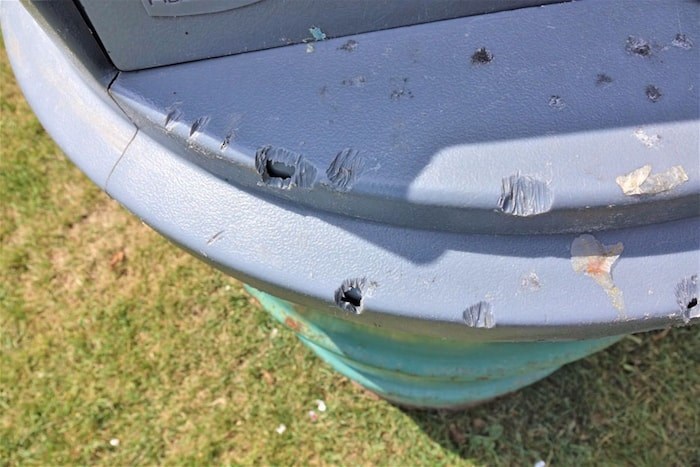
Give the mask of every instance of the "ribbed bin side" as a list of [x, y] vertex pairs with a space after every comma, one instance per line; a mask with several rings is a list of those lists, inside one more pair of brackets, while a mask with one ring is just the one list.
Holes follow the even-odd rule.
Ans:
[[251, 287], [247, 285], [248, 290], [275, 319], [295, 332], [303, 343], [339, 372], [385, 399], [402, 405], [430, 408], [455, 408], [476, 404], [519, 389], [542, 379], [566, 364], [596, 352], [618, 341], [622, 336], [586, 340], [547, 342], [500, 342], [488, 343], [463, 340], [440, 339], [394, 331], [389, 332], [340, 318], [333, 314], [296, 305]]

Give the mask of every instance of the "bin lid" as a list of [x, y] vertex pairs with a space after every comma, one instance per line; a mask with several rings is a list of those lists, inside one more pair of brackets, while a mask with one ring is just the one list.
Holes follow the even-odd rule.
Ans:
[[[110, 92], [141, 129], [187, 152], [187, 157], [223, 179], [262, 195], [282, 198], [294, 205], [411, 228], [490, 234], [542, 234], [597, 231], [665, 222], [696, 216], [700, 209], [700, 178], [698, 116], [699, 62], [693, 34], [698, 28], [695, 20], [679, 27], [677, 14], [663, 5], [649, 4], [654, 13], [606, 1], [584, 6], [565, 3], [429, 23], [307, 43], [135, 72], [121, 72]], [[687, 17], [697, 17], [697, 8], [683, 3]]]
[[554, 3], [567, 0], [442, 0], [434, 2], [422, 0], [395, 0], [391, 1], [363, 0], [313, 0], [293, 1], [271, 0], [78, 0], [113, 63], [119, 70], [134, 70], [290, 45], [320, 38], [332, 38], [372, 31], [466, 16]]

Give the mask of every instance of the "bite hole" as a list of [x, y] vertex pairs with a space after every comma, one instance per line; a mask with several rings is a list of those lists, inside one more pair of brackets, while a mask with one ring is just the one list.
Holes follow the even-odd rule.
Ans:
[[341, 301], [348, 303], [355, 307], [360, 307], [362, 300], [362, 293], [360, 289], [356, 287], [352, 287], [342, 292]]
[[266, 162], [265, 167], [268, 176], [272, 178], [278, 178], [284, 180], [290, 179], [294, 175], [295, 171], [294, 167], [283, 163], [278, 161], [273, 161], [268, 159]]

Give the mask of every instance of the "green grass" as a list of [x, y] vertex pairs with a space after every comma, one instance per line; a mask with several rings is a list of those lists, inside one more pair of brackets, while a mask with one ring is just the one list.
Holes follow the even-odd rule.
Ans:
[[[0, 465], [103, 464], [240, 464], [531, 465], [540, 458], [554, 465], [700, 465], [700, 326], [629, 337], [606, 351], [569, 366], [530, 388], [465, 412], [404, 411], [371, 396], [325, 366], [243, 292], [240, 284], [175, 248], [103, 194], [70, 164], [42, 129], [14, 83], [5, 52], [0, 55]], [[329, 407], [314, 424], [307, 415], [319, 398]], [[283, 422], [288, 430], [280, 436], [274, 429]]]

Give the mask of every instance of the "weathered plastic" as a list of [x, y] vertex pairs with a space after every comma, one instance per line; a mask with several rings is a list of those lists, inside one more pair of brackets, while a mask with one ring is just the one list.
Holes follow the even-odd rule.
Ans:
[[418, 0], [381, 1], [373, 0], [156, 0], [78, 0], [115, 66], [121, 70], [132, 70], [253, 51], [328, 38], [464, 16], [550, 3], [563, 0], [449, 0], [430, 1]]
[[[700, 266], [700, 167], [698, 149], [698, 8], [691, 2], [592, 2], [586, 1], [490, 14], [314, 42], [312, 51], [304, 44], [138, 72], [114, 74], [109, 96], [100, 77], [110, 73], [42, 26], [18, 4], [2, 4], [2, 23], [6, 46], [19, 81], [36, 114], [69, 156], [112, 196], [167, 237], [209, 263], [247, 282], [265, 307], [335, 368], [393, 401], [416, 406], [453, 407], [493, 397], [539, 379], [565, 363], [609, 345], [623, 334], [698, 321], [697, 277]], [[62, 29], [63, 38], [74, 33], [86, 41], [79, 27]]]

